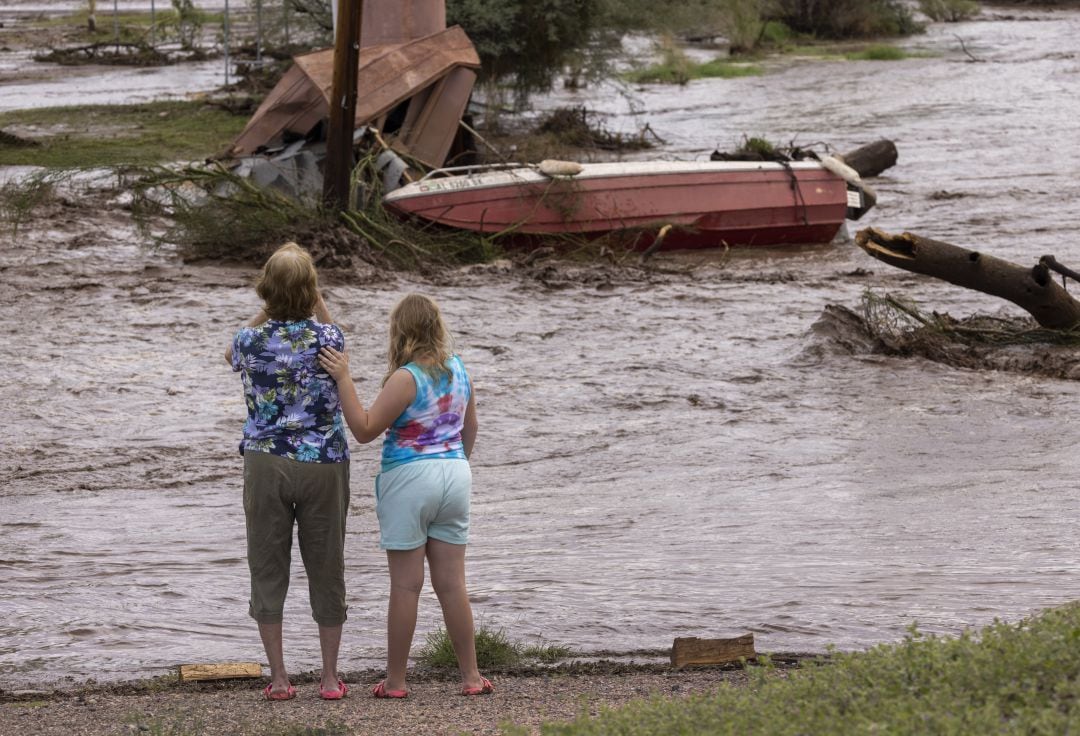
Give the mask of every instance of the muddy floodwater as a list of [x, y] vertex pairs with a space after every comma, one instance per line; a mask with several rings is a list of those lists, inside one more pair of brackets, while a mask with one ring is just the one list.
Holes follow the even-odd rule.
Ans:
[[[847, 352], [814, 327], [828, 303], [856, 307], [865, 289], [896, 292], [951, 315], [1017, 310], [999, 300], [890, 269], [845, 242], [824, 246], [706, 256], [688, 276], [545, 278], [492, 268], [468, 269], [431, 283], [400, 276], [331, 279], [326, 300], [345, 330], [362, 395], [373, 397], [382, 370], [387, 312], [401, 293], [418, 288], [440, 299], [477, 388], [481, 429], [474, 459], [474, 518], [468, 568], [476, 614], [485, 625], [587, 651], [666, 647], [675, 636], [755, 634], [759, 651], [853, 649], [899, 640], [913, 622], [927, 632], [952, 633], [1080, 598], [1080, 455], [1074, 449], [1080, 384], [1019, 374], [959, 370], [920, 360]], [[238, 441], [245, 412], [239, 382], [221, 358], [232, 331], [258, 309], [249, 269], [211, 264], [183, 265], [168, 252], [148, 250], [122, 214], [58, 209], [0, 244], [0, 316], [6, 331], [0, 437], [0, 685], [154, 675], [177, 663], [263, 659], [255, 627], [246, 615], [247, 579]], [[764, 77], [694, 82], [686, 87], [558, 93], [541, 105], [580, 101], [614, 113], [609, 127], [628, 131], [647, 121], [670, 145], [655, 157], [696, 158], [752, 135], [848, 149], [884, 136], [897, 142], [900, 164], [876, 181], [880, 202], [863, 223], [940, 238], [1026, 264], [1047, 253], [1078, 269], [1080, 95], [1080, 12], [1024, 12], [1006, 20], [1000, 11], [980, 21], [935, 28], [905, 44], [928, 55], [895, 62], [780, 60]], [[355, 444], [347, 546], [349, 615], [341, 657], [344, 670], [378, 663], [383, 654], [386, 581], [371, 493], [378, 447]], [[317, 667], [317, 642], [299, 569], [286, 611], [286, 651], [293, 670]], [[441, 621], [434, 596], [424, 593], [417, 643]], [[954, 35], [980, 60], [969, 62]]]

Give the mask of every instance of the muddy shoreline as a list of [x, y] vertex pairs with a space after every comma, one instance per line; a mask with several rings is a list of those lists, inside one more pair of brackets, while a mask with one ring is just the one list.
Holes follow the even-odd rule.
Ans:
[[[590, 662], [572, 661], [558, 665], [484, 671], [496, 684], [496, 692], [489, 697], [465, 699], [459, 695], [453, 673], [418, 668], [410, 671], [410, 697], [403, 701], [380, 701], [370, 698], [370, 689], [385, 673], [377, 669], [341, 673], [351, 688], [347, 700], [328, 704], [316, 698], [317, 672], [307, 672], [291, 676], [299, 695], [287, 703], [266, 703], [259, 692], [269, 679], [179, 683], [174, 676], [104, 685], [86, 684], [62, 691], [21, 690], [0, 692], [0, 733], [21, 733], [30, 728], [40, 736], [136, 734], [145, 731], [206, 736], [278, 733], [318, 729], [327, 734], [365, 733], [373, 736], [408, 733], [449, 734], [499, 734], [510, 723], [536, 733], [540, 723], [565, 720], [643, 699], [693, 697], [723, 687], [743, 687], [748, 682], [741, 664], [675, 669], [666, 664], [602, 659]], [[781, 676], [813, 655], [771, 654], [776, 676]]]

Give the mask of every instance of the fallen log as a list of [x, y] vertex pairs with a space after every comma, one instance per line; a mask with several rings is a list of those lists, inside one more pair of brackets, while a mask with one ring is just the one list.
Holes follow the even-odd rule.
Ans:
[[854, 169], [863, 178], [876, 176], [895, 165], [898, 158], [898, 152], [894, 143], [886, 138], [863, 146], [849, 153], [840, 155], [839, 158], [850, 167]]
[[723, 639], [702, 639], [695, 637], [678, 637], [674, 639], [671, 655], [671, 663], [673, 667], [679, 668], [689, 665], [712, 665], [733, 662], [743, 658], [751, 659], [756, 657], [753, 634], [749, 633], [738, 637]]
[[871, 227], [856, 233], [855, 243], [871, 256], [887, 264], [915, 273], [931, 276], [957, 285], [1011, 301], [1032, 315], [1040, 326], [1051, 329], [1069, 329], [1080, 324], [1080, 301], [1075, 300], [1051, 275], [1051, 265], [1061, 268], [1051, 257], [1045, 257], [1033, 267], [1027, 268], [1002, 259], [958, 246], [909, 233], [894, 236]]

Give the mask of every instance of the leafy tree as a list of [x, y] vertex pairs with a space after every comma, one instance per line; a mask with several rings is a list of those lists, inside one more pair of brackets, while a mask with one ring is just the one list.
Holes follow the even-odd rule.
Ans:
[[772, 8], [766, 12], [770, 18], [781, 21], [795, 31], [825, 38], [840, 38], [867, 37], [910, 34], [922, 30], [915, 21], [909, 7], [901, 0], [771, 0]]
[[935, 21], [956, 22], [968, 19], [980, 13], [980, 4], [975, 0], [919, 0], [919, 8], [926, 16]]
[[567, 62], [588, 45], [602, 15], [602, 0], [447, 0], [447, 23], [461, 25], [477, 48], [482, 64], [481, 80], [490, 83], [508, 82], [521, 94], [548, 89]]

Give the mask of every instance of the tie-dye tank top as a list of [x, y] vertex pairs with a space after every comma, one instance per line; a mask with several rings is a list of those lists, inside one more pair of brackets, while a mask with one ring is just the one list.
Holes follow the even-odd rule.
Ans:
[[410, 372], [416, 385], [416, 394], [413, 401], [388, 429], [383, 442], [381, 471], [385, 471], [402, 464], [423, 459], [465, 458], [461, 434], [466, 410], [471, 393], [470, 379], [460, 358], [454, 354], [446, 361], [447, 372], [434, 378], [416, 363], [411, 362], [402, 367]]

